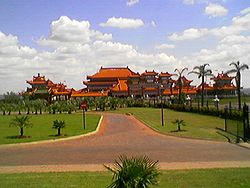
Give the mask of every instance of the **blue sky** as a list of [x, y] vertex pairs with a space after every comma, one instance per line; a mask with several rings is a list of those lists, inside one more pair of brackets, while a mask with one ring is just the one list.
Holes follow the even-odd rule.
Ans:
[[[214, 73], [229, 70], [228, 64], [233, 61], [239, 60], [247, 64], [250, 59], [250, 49], [248, 41], [250, 42], [250, 0], [105, 0], [87, 0], [81, 1], [65, 0], [43, 1], [19, 0], [0, 0], [0, 55], [0, 68], [0, 81], [7, 80], [7, 84], [1, 87], [0, 94], [12, 90], [17, 92], [29, 86], [24, 82], [39, 72], [58, 82], [65, 81], [69, 87], [82, 88], [82, 80], [86, 79], [86, 75], [95, 73], [102, 66], [128, 66], [137, 71], [141, 72], [147, 69], [154, 69], [158, 71], [166, 71], [173, 72], [174, 68], [188, 67], [191, 71], [193, 66], [205, 63], [209, 63]], [[249, 71], [244, 71], [243, 86], [250, 87]], [[200, 82], [195, 77], [193, 83]], [[15, 73], [17, 80], [12, 77]]]

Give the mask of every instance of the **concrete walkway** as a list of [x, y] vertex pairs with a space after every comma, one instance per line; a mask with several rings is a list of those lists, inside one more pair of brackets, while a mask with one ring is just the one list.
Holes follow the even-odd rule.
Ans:
[[112, 114], [105, 114], [99, 131], [95, 134], [85, 137], [57, 142], [47, 143], [41, 143], [29, 145], [16, 145], [0, 147], [0, 172], [19, 172], [46, 171], [68, 171], [103, 170], [102, 164], [111, 164], [120, 154], [133, 155], [147, 155], [154, 160], [159, 160], [162, 169], [176, 169], [232, 167], [250, 167], [250, 150], [233, 144], [220, 142], [189, 139], [175, 137], [163, 135], [155, 132], [131, 116]]

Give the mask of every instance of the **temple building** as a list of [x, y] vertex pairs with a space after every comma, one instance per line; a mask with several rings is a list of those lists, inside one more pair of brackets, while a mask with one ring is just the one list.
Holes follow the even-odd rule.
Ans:
[[[77, 91], [72, 88], [69, 89], [65, 84], [61, 83], [56, 84], [52, 81], [39, 74], [37, 76], [33, 76], [33, 79], [26, 82], [31, 85], [24, 94], [32, 97], [33, 98], [42, 98], [49, 101], [58, 100], [67, 100], [71, 98], [96, 97], [114, 96], [117, 97], [142, 97], [146, 98], [150, 97], [169, 96], [167, 97], [178, 95], [180, 90], [180, 82], [181, 84], [181, 92], [191, 96], [195, 97], [201, 93], [202, 88], [201, 84], [197, 86], [191, 85], [192, 81], [183, 76], [174, 80], [172, 77], [177, 75], [166, 72], [157, 73], [155, 70], [150, 71], [146, 70], [142, 73], [136, 73], [127, 67], [105, 68], [101, 67], [98, 72], [87, 77], [87, 81], [83, 81], [83, 83], [86, 87]], [[231, 96], [236, 94], [236, 88], [232, 82], [235, 77], [231, 77], [222, 72], [222, 73], [210, 79], [215, 83], [211, 84], [204, 83], [204, 91], [206, 96], [214, 96], [216, 95], [220, 97]]]
[[228, 74], [222, 72], [221, 75], [219, 72], [218, 75], [215, 77], [211, 79], [214, 81], [213, 87], [214, 89], [214, 94], [221, 97], [222, 96], [235, 96], [236, 94], [236, 87], [232, 82], [233, 79], [235, 79], [235, 77], [232, 77], [228, 76]]
[[123, 97], [128, 96], [128, 86], [127, 82], [129, 77], [136, 74], [127, 67], [123, 68], [105, 68], [101, 67], [99, 71], [95, 74], [90, 76], [87, 76], [87, 80], [82, 83], [87, 86], [84, 90], [76, 95], [74, 93], [73, 97], [77, 97], [83, 96], [81, 97], [90, 96], [96, 97], [101, 96], [108, 96], [108, 95], [112, 96]]
[[[174, 75], [167, 72], [161, 72], [160, 74], [154, 71], [150, 71], [146, 70], [141, 74], [131, 71], [128, 67], [124, 68], [105, 68], [101, 67], [99, 71], [95, 74], [91, 76], [87, 76], [87, 81], [82, 82], [88, 87], [80, 91], [72, 92], [72, 97], [84, 97], [90, 96], [94, 97], [103, 96], [110, 96], [125, 97], [129, 96], [134, 97], [156, 97], [162, 95], [168, 96], [173, 95], [177, 95], [179, 91], [177, 82], [179, 81], [171, 78]], [[189, 84], [193, 81], [182, 77], [181, 79], [184, 84], [183, 85], [182, 92], [193, 95], [197, 94], [195, 87]]]
[[39, 72], [37, 76], [33, 76], [33, 80], [25, 81], [32, 86], [27, 88], [26, 92], [23, 93], [23, 95], [29, 96], [36, 99], [37, 98], [44, 99], [48, 101], [57, 100], [67, 100], [70, 98], [73, 88], [69, 89], [65, 84], [61, 83], [56, 84], [51, 81], [50, 79], [46, 79], [45, 76], [41, 76]]

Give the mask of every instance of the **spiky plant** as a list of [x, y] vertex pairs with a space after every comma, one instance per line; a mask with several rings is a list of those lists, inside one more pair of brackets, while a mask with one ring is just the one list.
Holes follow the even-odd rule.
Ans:
[[57, 136], [60, 136], [61, 134], [61, 129], [65, 127], [65, 121], [61, 120], [56, 120], [52, 122], [54, 123], [53, 124], [52, 128], [57, 129], [58, 133], [57, 132]]
[[10, 122], [10, 126], [14, 126], [19, 128], [20, 130], [20, 136], [23, 137], [24, 133], [24, 128], [29, 127], [33, 126], [32, 125], [32, 123], [30, 121], [30, 117], [28, 116], [15, 116], [15, 118]]
[[239, 61], [235, 62], [237, 63], [233, 62], [228, 65], [235, 67], [234, 68], [226, 72], [226, 73], [230, 74], [231, 73], [236, 73], [236, 78], [235, 76], [237, 90], [238, 100], [238, 108], [241, 109], [241, 90], [240, 92], [241, 86], [241, 71], [246, 70], [244, 69], [249, 69], [248, 65], [246, 64], [240, 64], [240, 62]]
[[146, 188], [150, 186], [148, 185], [157, 185], [158, 183], [159, 172], [158, 167], [158, 161], [154, 161], [147, 157], [148, 156], [130, 157], [130, 158], [123, 155], [121, 156], [120, 156], [118, 161], [116, 160], [113, 168], [104, 165], [107, 169], [113, 173], [113, 177], [112, 182], [108, 187], [109, 188]]
[[204, 91], [205, 77], [208, 76], [213, 76], [212, 73], [211, 69], [206, 69], [206, 66], [209, 66], [209, 64], [205, 64], [200, 66], [196, 66], [192, 69], [194, 70], [190, 72], [187, 74], [191, 74], [192, 73], [198, 75], [199, 80], [201, 77], [201, 105], [203, 108], [204, 102]]
[[184, 120], [182, 119], [175, 119], [172, 123], [176, 125], [177, 126], [177, 130], [180, 131], [181, 131], [181, 126], [185, 126], [186, 124]]

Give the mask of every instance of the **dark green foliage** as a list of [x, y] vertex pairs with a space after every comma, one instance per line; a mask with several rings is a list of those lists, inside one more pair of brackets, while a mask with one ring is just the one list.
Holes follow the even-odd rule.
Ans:
[[33, 126], [32, 125], [30, 122], [30, 117], [28, 116], [15, 116], [15, 118], [10, 122], [10, 126], [14, 126], [19, 128], [20, 130], [20, 136], [22, 137], [24, 134], [24, 128], [29, 127]]
[[115, 161], [114, 167], [112, 168], [104, 165], [107, 169], [113, 173], [113, 181], [109, 187], [110, 188], [146, 188], [150, 186], [151, 185], [156, 185], [158, 184], [159, 172], [158, 167], [157, 165], [158, 161], [153, 161], [146, 156], [134, 157], [129, 158], [125, 156], [119, 156], [119, 161]]
[[181, 131], [181, 126], [185, 126], [186, 125], [184, 120], [182, 119], [175, 119], [172, 123], [176, 125], [177, 126], [177, 130], [180, 131]]
[[61, 120], [57, 120], [53, 121], [53, 126], [51, 127], [58, 130], [57, 136], [60, 136], [61, 134], [61, 129], [65, 127], [66, 123], [65, 125], [65, 121]]

